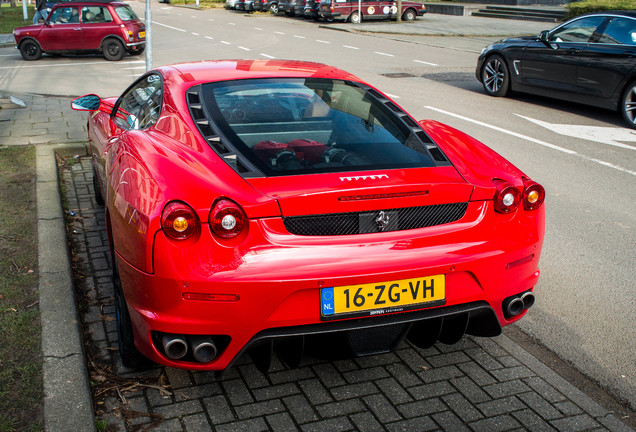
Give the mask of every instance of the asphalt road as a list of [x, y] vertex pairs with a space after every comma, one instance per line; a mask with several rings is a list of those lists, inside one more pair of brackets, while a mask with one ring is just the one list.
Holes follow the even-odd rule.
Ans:
[[[487, 97], [474, 77], [474, 68], [479, 50], [495, 37], [433, 38], [346, 33], [318, 27], [314, 22], [259, 14], [249, 15], [222, 10], [200, 11], [154, 4], [153, 9], [154, 65], [208, 59], [243, 58], [290, 58], [328, 63], [346, 69], [386, 92], [417, 118], [431, 118], [450, 124], [489, 145], [546, 187], [547, 233], [541, 262], [542, 276], [536, 289], [537, 304], [518, 326], [556, 353], [636, 408], [636, 230], [636, 132], [623, 127], [618, 113], [528, 96], [499, 99]], [[105, 96], [117, 95], [145, 70], [144, 58], [126, 57], [122, 62], [108, 62], [97, 56], [46, 57], [37, 62], [24, 63], [15, 48], [0, 49], [0, 91], [62, 95], [79, 95], [92, 92]], [[143, 4], [134, 2], [133, 7], [143, 17]]]

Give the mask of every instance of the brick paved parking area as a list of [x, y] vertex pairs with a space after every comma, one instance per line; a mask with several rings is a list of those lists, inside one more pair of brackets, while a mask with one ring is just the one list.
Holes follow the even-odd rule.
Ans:
[[[329, 361], [306, 358], [298, 369], [288, 369], [275, 359], [270, 374], [262, 375], [247, 356], [220, 377], [208, 372], [193, 372], [155, 366], [141, 373], [132, 373], [121, 366], [118, 353], [110, 262], [102, 207], [96, 205], [93, 198], [91, 161], [89, 157], [76, 157], [70, 168], [61, 170], [73, 249], [74, 274], [79, 294], [85, 296], [80, 307], [87, 340], [87, 355], [95, 368], [90, 372], [98, 423], [112, 430], [195, 431], [365, 431], [369, 430], [408, 431], [519, 431], [526, 430], [549, 431], [631, 431], [619, 419], [564, 380], [505, 336], [492, 339], [468, 338], [453, 346], [437, 345], [429, 350], [421, 350], [404, 343], [393, 353], [339, 361]], [[107, 374], [108, 365], [116, 377]]]

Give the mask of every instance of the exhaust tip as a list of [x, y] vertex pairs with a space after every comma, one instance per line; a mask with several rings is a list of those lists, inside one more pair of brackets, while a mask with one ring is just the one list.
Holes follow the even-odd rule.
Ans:
[[187, 352], [188, 348], [184, 335], [165, 334], [162, 339], [162, 343], [166, 356], [174, 360], [179, 359], [185, 356]]
[[523, 303], [523, 309], [528, 309], [534, 305], [535, 301], [535, 297], [533, 293], [529, 292], [527, 292], [521, 296], [521, 299]]
[[522, 298], [513, 298], [508, 304], [506, 310], [509, 316], [513, 317], [518, 315], [521, 314], [524, 309], [524, 302], [520, 299]]
[[201, 336], [190, 336], [190, 343], [193, 353], [195, 360], [199, 362], [206, 363], [212, 361], [217, 355], [217, 349], [215, 343], [211, 337]]

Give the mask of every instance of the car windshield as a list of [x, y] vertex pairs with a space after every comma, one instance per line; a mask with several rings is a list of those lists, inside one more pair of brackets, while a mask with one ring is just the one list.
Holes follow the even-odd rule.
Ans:
[[122, 21], [127, 21], [138, 20], [137, 16], [130, 6], [126, 5], [127, 6], [119, 6], [115, 8], [115, 11]]
[[204, 84], [202, 89], [203, 101], [208, 113], [235, 149], [267, 176], [309, 173], [434, 166], [425, 143], [431, 143], [418, 126], [392, 103], [376, 99], [377, 92], [363, 88], [352, 82], [326, 79], [253, 79]]

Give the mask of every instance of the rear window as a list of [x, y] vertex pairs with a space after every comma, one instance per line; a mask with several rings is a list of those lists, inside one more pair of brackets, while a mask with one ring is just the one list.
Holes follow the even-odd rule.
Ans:
[[418, 125], [387, 100], [381, 101], [377, 92], [347, 81], [323, 79], [254, 79], [203, 84], [201, 91], [203, 104], [209, 117], [236, 152], [267, 176], [392, 168], [425, 167], [434, 166], [428, 147], [429, 141]]
[[115, 8], [115, 11], [122, 21], [127, 21], [138, 20], [137, 16], [130, 6], [126, 5], [127, 6], [119, 6]]

